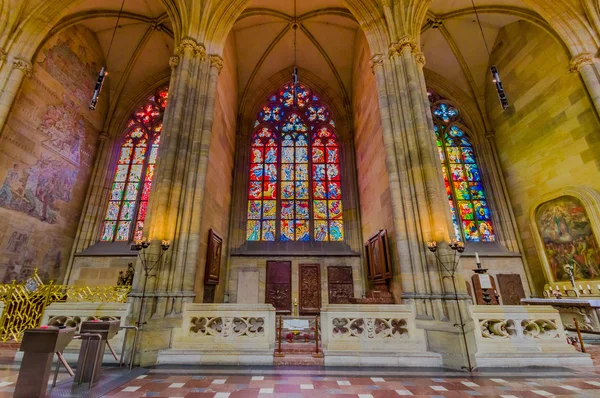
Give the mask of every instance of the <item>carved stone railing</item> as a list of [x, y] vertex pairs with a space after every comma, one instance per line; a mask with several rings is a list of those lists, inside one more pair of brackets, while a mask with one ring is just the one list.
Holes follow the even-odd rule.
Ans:
[[170, 349], [159, 353], [159, 363], [164, 364], [180, 363], [187, 364], [271, 364], [273, 360], [273, 352], [275, 344], [275, 308], [269, 304], [250, 305], [246, 304], [204, 304], [186, 303], [184, 307], [182, 327], [175, 329]]
[[[98, 319], [103, 320], [112, 320], [119, 319], [123, 325], [126, 318], [131, 304], [123, 303], [109, 303], [77, 302], [56, 302], [46, 306], [42, 315], [40, 325], [76, 327], [78, 331], [83, 321]], [[72, 340], [66, 348], [64, 352], [65, 357], [69, 363], [76, 362], [78, 357], [81, 340]], [[122, 346], [124, 335], [123, 331], [121, 331], [109, 341], [111, 345], [118, 353]], [[104, 362], [114, 363], [116, 362], [108, 350], [105, 351]], [[22, 357], [22, 353], [18, 352], [15, 359], [19, 361]]]
[[192, 317], [190, 331], [206, 336], [210, 336], [228, 338], [238, 338], [244, 336], [253, 337], [262, 337], [265, 333], [264, 325], [266, 321], [264, 317], [202, 317]]
[[584, 365], [592, 364], [588, 356], [579, 354], [574, 347], [568, 344], [563, 325], [558, 311], [549, 306], [495, 306], [475, 305], [470, 307], [475, 326], [476, 357], [478, 366], [502, 366], [553, 365], [557, 366]]
[[322, 342], [326, 365], [339, 365], [358, 366], [362, 365], [399, 366], [405, 365], [418, 366], [441, 366], [441, 356], [427, 351], [424, 331], [416, 328], [413, 307], [406, 305], [365, 305], [343, 304], [325, 306], [321, 311]]

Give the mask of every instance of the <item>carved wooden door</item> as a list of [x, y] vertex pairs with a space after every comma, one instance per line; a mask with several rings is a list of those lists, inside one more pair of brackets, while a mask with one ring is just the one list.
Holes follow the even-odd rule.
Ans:
[[500, 274], [497, 275], [501, 298], [503, 305], [521, 305], [520, 299], [525, 298], [525, 293], [523, 287], [522, 281], [520, 275], [516, 274]]
[[291, 285], [291, 262], [287, 261], [280, 262], [276, 261], [267, 261], [267, 274], [265, 302], [273, 305], [276, 309], [278, 313], [291, 313], [292, 300], [291, 296], [292, 292]]
[[349, 266], [328, 266], [328, 284], [329, 304], [349, 304], [349, 298], [354, 297], [353, 281], [352, 274], [352, 268]]
[[[479, 275], [476, 274], [472, 276], [472, 285], [475, 298], [477, 305], [485, 305], [485, 301], [483, 299], [483, 292], [479, 278]], [[499, 305], [494, 293], [497, 289], [494, 277], [490, 275], [491, 284], [493, 289], [487, 289], [491, 300], [490, 305]]]
[[300, 264], [299, 269], [300, 296], [299, 309], [300, 315], [315, 315], [320, 313], [321, 301], [320, 264]]

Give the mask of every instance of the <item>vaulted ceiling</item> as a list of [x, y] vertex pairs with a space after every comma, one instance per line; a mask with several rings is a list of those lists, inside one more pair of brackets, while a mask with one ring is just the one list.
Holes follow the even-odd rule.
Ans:
[[[112, 102], [137, 90], [160, 76], [169, 76], [168, 60], [174, 49], [172, 27], [160, 0], [126, 0], [113, 45], [107, 62], [110, 73], [108, 85]], [[433, 0], [422, 32], [421, 45], [427, 60], [426, 67], [461, 87], [467, 95], [483, 97], [484, 82], [488, 75], [488, 54], [473, 9], [472, 0]], [[297, 34], [297, 66], [321, 77], [344, 102], [350, 100], [355, 45], [360, 29], [352, 14], [346, 9], [342, 0], [297, 0], [297, 13], [300, 24]], [[251, 0], [234, 25], [230, 34], [235, 46], [239, 97], [241, 101], [269, 78], [283, 70], [290, 69], [294, 62], [292, 18], [294, 5], [293, 0]], [[523, 18], [548, 30], [552, 34], [546, 23], [521, 0], [475, 0], [487, 44], [491, 51], [500, 28]], [[87, 0], [71, 10], [54, 31], [79, 22], [95, 32], [102, 47], [107, 53], [121, 0]]]
[[[359, 26], [350, 12], [345, 8], [340, 0], [319, 0], [317, 1], [297, 1], [297, 12], [299, 27], [296, 33], [296, 42], [297, 66], [312, 72], [328, 83], [342, 99], [348, 100], [351, 92], [353, 52]], [[251, 0], [248, 7], [239, 18], [233, 28], [232, 34], [235, 40], [238, 70], [238, 84], [242, 100], [265, 80], [280, 71], [294, 65], [294, 30], [292, 26], [294, 7], [294, 1], [260, 0]]]

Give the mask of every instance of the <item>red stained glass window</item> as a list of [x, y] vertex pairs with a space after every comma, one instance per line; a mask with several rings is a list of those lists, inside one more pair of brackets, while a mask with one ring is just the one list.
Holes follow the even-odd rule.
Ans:
[[335, 124], [331, 118], [329, 110], [309, 88], [301, 85], [295, 87], [289, 83], [270, 96], [258, 113], [250, 143], [249, 176], [248, 180], [247, 241], [344, 241], [340, 158], [340, 150], [335, 130]]
[[100, 237], [100, 241], [128, 241], [141, 238], [156, 165], [162, 127], [162, 118], [167, 102], [168, 90], [165, 88], [158, 91], [136, 110], [126, 124], [126, 135], [119, 151], [115, 173], [109, 196], [109, 201]]
[[492, 242], [496, 240], [494, 229], [491, 219], [491, 213], [486, 200], [486, 195], [472, 144], [463, 126], [459, 111], [447, 101], [432, 91], [428, 91], [434, 123], [434, 128], [437, 146], [454, 228], [456, 239], [465, 241], [478, 242]]

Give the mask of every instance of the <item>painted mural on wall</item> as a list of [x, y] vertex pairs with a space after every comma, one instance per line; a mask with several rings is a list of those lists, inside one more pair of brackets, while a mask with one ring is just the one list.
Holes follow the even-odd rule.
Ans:
[[103, 62], [103, 53], [94, 33], [85, 27], [75, 26], [50, 39], [40, 51], [34, 63], [33, 75], [25, 80], [21, 91], [14, 105], [0, 140], [0, 218], [6, 221], [6, 228], [0, 229], [0, 278], [5, 284], [13, 279], [24, 280], [37, 267], [43, 278], [62, 280], [81, 212], [97, 146], [97, 139], [106, 115], [106, 96], [94, 112], [89, 111], [88, 106], [98, 70]]
[[565, 281], [569, 279], [564, 269], [564, 265], [573, 264], [575, 279], [595, 279], [600, 278], [600, 249], [585, 208], [579, 199], [571, 196], [562, 196], [539, 206], [536, 213], [536, 220], [539, 232], [542, 238], [551, 274], [554, 281]]

